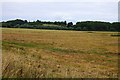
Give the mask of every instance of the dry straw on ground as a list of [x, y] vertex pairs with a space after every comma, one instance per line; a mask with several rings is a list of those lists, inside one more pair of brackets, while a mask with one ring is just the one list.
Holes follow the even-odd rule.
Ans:
[[29, 77], [30, 78], [68, 78], [117, 78], [118, 72], [118, 43], [118, 36], [114, 37], [110, 35], [114, 34], [118, 34], [115, 32], [91, 32], [83, 31], [85, 32], [77, 31], [65, 31], [45, 30], [25, 29], [2, 29], [3, 35], [2, 33], [3, 39], [2, 38], [3, 58], [3, 67], [2, 71], [3, 75], [2, 77], [7, 78], [21, 78], [19, 77], [25, 78]]

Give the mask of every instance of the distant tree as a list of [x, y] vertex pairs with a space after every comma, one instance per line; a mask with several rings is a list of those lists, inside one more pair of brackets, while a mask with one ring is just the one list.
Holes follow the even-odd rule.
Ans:
[[[15, 20], [11, 20], [4, 22], [4, 21], [1, 23], [0, 24], [2, 24], [2, 27], [15, 28], [24, 28], [39, 29], [47, 29], [62, 30], [74, 30], [83, 31], [81, 30], [86, 31], [120, 31], [120, 22], [115, 22], [111, 23], [107, 22], [95, 21], [91, 21], [77, 22], [76, 25], [72, 25], [74, 24], [71, 22], [68, 23], [68, 25], [66, 21], [57, 21], [53, 22], [47, 21], [41, 21], [39, 20], [30, 22], [29, 20], [29, 22], [26, 20], [17, 19]], [[48, 24], [49, 25], [42, 25], [44, 24]], [[50, 23], [50, 25], [52, 24], [53, 26], [49, 26]]]
[[73, 25], [72, 21], [71, 23], [70, 21], [67, 25], [67, 27], [72, 27]]
[[64, 21], [64, 26], [68, 25], [67, 24], [67, 21]]
[[35, 22], [39, 23], [42, 21], [38, 20]]
[[100, 22], [96, 21], [86, 21], [84, 22], [77, 22], [75, 26], [76, 27], [80, 27], [82, 31], [83, 30], [92, 31], [90, 30], [94, 31], [108, 31], [111, 25], [111, 23], [107, 22], [102, 22], [98, 21]]
[[28, 21], [26, 20], [23, 22], [28, 23]]
[[112, 29], [115, 31], [120, 31], [120, 22], [113, 22], [111, 28]]

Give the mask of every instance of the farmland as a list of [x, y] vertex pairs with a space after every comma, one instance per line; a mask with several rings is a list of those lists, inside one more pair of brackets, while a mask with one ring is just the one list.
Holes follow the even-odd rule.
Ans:
[[118, 36], [112, 36], [110, 35], [115, 35], [118, 33], [116, 32], [88, 31], [78, 31], [52, 30], [32, 29], [3, 28], [2, 31], [2, 67], [3, 65], [2, 72], [2, 77], [5, 78], [117, 78], [118, 72]]

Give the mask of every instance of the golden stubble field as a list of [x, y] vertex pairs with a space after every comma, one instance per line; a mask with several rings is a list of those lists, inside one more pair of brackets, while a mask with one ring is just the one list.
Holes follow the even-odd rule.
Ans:
[[117, 34], [117, 32], [104, 32], [76, 31], [65, 31], [59, 30], [61, 31], [55, 30], [45, 30], [27, 29], [23, 29], [3, 28], [2, 31], [2, 77], [5, 78], [117, 78], [118, 76], [118, 37], [116, 37], [110, 35]]

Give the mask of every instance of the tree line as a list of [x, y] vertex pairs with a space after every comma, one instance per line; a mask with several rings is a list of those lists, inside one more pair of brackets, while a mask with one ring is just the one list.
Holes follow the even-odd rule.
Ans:
[[[23, 28], [38, 29], [45, 29], [60, 30], [70, 30], [85, 31], [120, 31], [120, 22], [115, 22], [111, 23], [109, 22], [93, 21], [87, 21], [77, 22], [74, 26], [72, 22], [68, 22], [68, 23], [65, 21], [57, 21], [53, 22], [47, 21], [42, 21], [38, 20], [31, 22], [26, 21], [28, 20], [15, 19], [17, 20], [11, 20], [4, 22], [5, 21], [1, 22], [2, 26], [2, 27], [7, 28]], [[46, 24], [48, 25], [43, 25]], [[49, 26], [50, 25], [52, 26]]]

